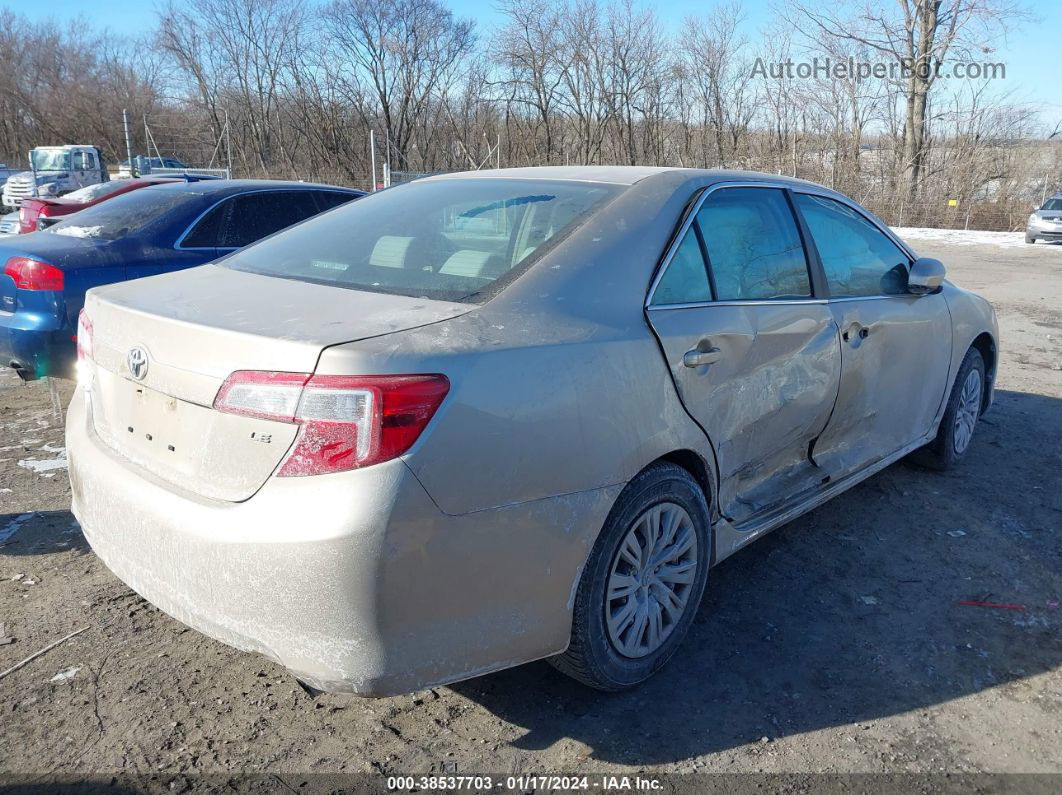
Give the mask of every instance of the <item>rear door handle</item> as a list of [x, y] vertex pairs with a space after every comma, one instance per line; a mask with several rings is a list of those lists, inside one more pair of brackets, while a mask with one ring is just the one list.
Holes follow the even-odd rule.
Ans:
[[687, 351], [683, 357], [683, 363], [685, 367], [692, 368], [712, 364], [718, 361], [722, 358], [722, 353], [720, 349], [712, 347], [706, 351], [695, 349]]
[[872, 322], [869, 326], [864, 326], [857, 322], [853, 322], [842, 331], [842, 339], [846, 342], [852, 341], [853, 338], [866, 339], [877, 324]]

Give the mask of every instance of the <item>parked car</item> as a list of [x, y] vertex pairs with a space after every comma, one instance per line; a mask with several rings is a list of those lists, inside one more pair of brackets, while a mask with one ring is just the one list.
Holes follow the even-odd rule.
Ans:
[[157, 185], [130, 192], [76, 213], [38, 233], [0, 240], [0, 366], [11, 366], [26, 380], [46, 376], [73, 377], [77, 319], [87, 288], [197, 266], [318, 213], [364, 194], [350, 189], [294, 182], [208, 180]]
[[432, 177], [385, 191], [295, 227], [202, 268], [89, 291], [78, 333], [82, 369], [66, 422], [74, 512], [94, 550], [121, 579], [169, 614], [228, 644], [268, 655], [315, 689], [385, 695], [467, 678], [543, 657], [590, 686], [613, 691], [643, 682], [675, 652], [696, 612], [711, 567], [750, 542], [911, 453], [941, 468], [967, 453], [976, 421], [992, 401], [998, 328], [989, 303], [945, 281], [941, 262], [920, 257], [850, 198], [808, 182], [753, 173], [643, 168], [521, 168]]
[[101, 202], [137, 189], [170, 182], [193, 181], [211, 178], [186, 175], [171, 177], [150, 177], [114, 180], [89, 186], [72, 192], [61, 198], [30, 198], [24, 199], [19, 211], [19, 233], [25, 234], [51, 226], [63, 217], [95, 205]]
[[1051, 197], [1044, 202], [1043, 206], [1033, 212], [1029, 217], [1025, 237], [1026, 243], [1033, 244], [1038, 240], [1053, 241], [1062, 241], [1062, 192]]
[[18, 209], [26, 197], [56, 197], [65, 195], [80, 188], [108, 181], [109, 176], [102, 152], [98, 147], [85, 145], [36, 147], [29, 154], [32, 169], [10, 176], [4, 185], [2, 193], [2, 204], [9, 210]]
[[20, 215], [19, 211], [14, 211], [0, 216], [0, 237], [19, 234]]
[[[138, 172], [148, 174], [155, 169], [187, 169], [191, 167], [174, 157], [153, 157], [137, 156], [133, 158], [133, 162]], [[130, 166], [130, 160], [126, 159], [119, 164], [118, 177], [131, 177], [133, 170]]]

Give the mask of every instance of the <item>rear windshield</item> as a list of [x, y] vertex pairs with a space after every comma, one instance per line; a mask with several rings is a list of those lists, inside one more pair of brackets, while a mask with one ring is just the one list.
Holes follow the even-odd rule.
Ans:
[[453, 301], [482, 301], [621, 190], [617, 186], [591, 183], [485, 178], [418, 182], [384, 191], [319, 216], [225, 258], [223, 265], [239, 270], [349, 288]]
[[197, 194], [172, 191], [155, 187], [149, 187], [130, 192], [82, 210], [47, 228], [43, 232], [49, 234], [106, 240], [114, 240], [139, 231], [156, 219], [187, 202], [194, 202], [201, 198]]
[[63, 198], [68, 200], [80, 202], [87, 202], [108, 194], [121, 190], [128, 184], [123, 181], [108, 181], [81, 188], [65, 195]]

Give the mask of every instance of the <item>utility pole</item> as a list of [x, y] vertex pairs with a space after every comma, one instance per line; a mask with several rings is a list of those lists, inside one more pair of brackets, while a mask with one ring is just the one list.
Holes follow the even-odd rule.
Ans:
[[123, 108], [123, 124], [127, 157], [131, 175], [136, 176], [133, 172], [134, 166], [131, 150], [131, 139], [128, 118], [127, 110]]
[[372, 167], [371, 171], [372, 181], [371, 191], [375, 193], [377, 184], [376, 172], [376, 168], [374, 131], [370, 130], [369, 134], [370, 152], [370, 156]]
[[232, 175], [232, 162], [231, 139], [231, 131], [228, 112], [226, 108], [225, 113], [225, 124], [224, 129], [226, 141], [226, 150], [228, 174], [227, 176], [231, 179]]

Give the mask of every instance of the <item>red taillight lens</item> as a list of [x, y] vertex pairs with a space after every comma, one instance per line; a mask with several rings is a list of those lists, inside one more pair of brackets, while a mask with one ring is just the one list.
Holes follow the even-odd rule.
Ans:
[[76, 339], [77, 359], [80, 362], [93, 359], [93, 328], [92, 323], [84, 308], [79, 312], [77, 334]]
[[301, 476], [345, 471], [389, 460], [406, 452], [418, 438], [449, 390], [449, 380], [442, 375], [364, 376], [311, 376], [306, 374], [241, 371], [232, 374], [219, 391], [213, 407], [220, 411], [301, 425], [294, 444], [279, 469], [278, 476]]
[[4, 269], [4, 274], [11, 277], [18, 289], [37, 291], [62, 291], [64, 287], [64, 278], [63, 271], [49, 264], [34, 259], [23, 257], [12, 257], [7, 260]]

